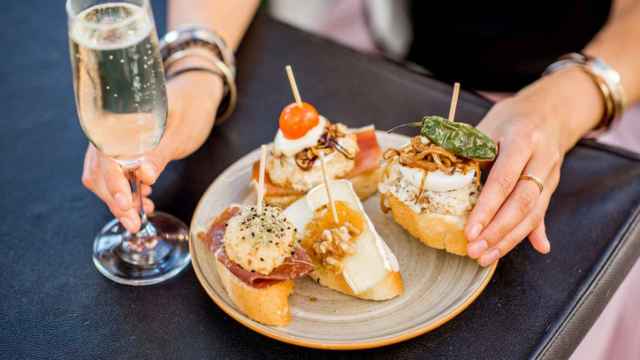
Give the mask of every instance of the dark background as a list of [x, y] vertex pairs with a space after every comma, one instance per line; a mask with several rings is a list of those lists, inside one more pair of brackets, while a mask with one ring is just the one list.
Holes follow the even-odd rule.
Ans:
[[[167, 284], [141, 288], [120, 286], [100, 276], [91, 262], [92, 237], [111, 217], [106, 208], [79, 183], [86, 141], [75, 117], [63, 1], [0, 1], [2, 57], [0, 63], [0, 98], [2, 102], [0, 140], [0, 246], [0, 359], [116, 358], [251, 358], [294, 359], [310, 357], [361, 358], [470, 358], [515, 359], [526, 357], [567, 318], [565, 313], [575, 308], [575, 300], [589, 291], [589, 285], [624, 237], [624, 226], [640, 200], [640, 166], [636, 156], [622, 152], [615, 154], [585, 143], [567, 157], [560, 186], [553, 199], [547, 221], [554, 252], [544, 257], [536, 254], [525, 244], [504, 259], [484, 294], [462, 314], [436, 331], [406, 342], [381, 349], [347, 353], [331, 353], [288, 346], [251, 332], [219, 310], [199, 285], [191, 268]], [[272, 139], [276, 126], [275, 117], [291, 97], [281, 67], [293, 63], [306, 97], [331, 118], [354, 126], [375, 123], [382, 129], [428, 113], [447, 113], [450, 86], [406, 71], [383, 60], [365, 57], [259, 16], [253, 26], [238, 54], [240, 101], [236, 115], [220, 129], [216, 129], [202, 149], [184, 161], [169, 165], [153, 192], [158, 207], [188, 222], [200, 196], [216, 175], [248, 151]], [[464, 91], [457, 116], [473, 123], [479, 121], [491, 103]], [[579, 331], [568, 337], [569, 354], [600, 311], [597, 306]], [[164, 0], [154, 2], [160, 34], [164, 33]], [[599, 295], [604, 304], [619, 282], [620, 278]], [[625, 269], [616, 272], [624, 277]]]

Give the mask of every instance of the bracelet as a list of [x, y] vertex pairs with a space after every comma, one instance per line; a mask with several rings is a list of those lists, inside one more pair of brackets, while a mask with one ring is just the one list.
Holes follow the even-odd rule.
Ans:
[[204, 72], [212, 74], [218, 77], [222, 78], [220, 74], [217, 72], [211, 69], [203, 67], [185, 67], [169, 74], [168, 72], [166, 76], [167, 81], [169, 81], [176, 77], [185, 73], [192, 72]]
[[605, 108], [603, 117], [596, 129], [608, 128], [614, 119], [622, 115], [626, 108], [627, 104], [619, 73], [601, 59], [580, 53], [571, 53], [563, 56], [557, 61], [548, 66], [542, 76], [552, 73], [574, 66], [579, 68], [589, 75], [599, 89], [603, 97]]
[[185, 58], [192, 57], [197, 57], [202, 59], [214, 66], [214, 62], [213, 59], [216, 58], [209, 50], [202, 47], [192, 46], [194, 47], [185, 48], [174, 52], [170, 54], [167, 58], [163, 60], [165, 71], [165, 73], [170, 71], [171, 67], [176, 63]]
[[[215, 125], [220, 125], [232, 114], [235, 109], [237, 102], [237, 89], [235, 83], [236, 68], [233, 53], [226, 45], [223, 39], [215, 33], [200, 27], [192, 26], [183, 26], [166, 34], [161, 41], [160, 50], [166, 71], [176, 62], [181, 59], [188, 56], [198, 56], [207, 59], [213, 66], [214, 70], [210, 70], [222, 77], [224, 84], [224, 90], [223, 97], [216, 116]], [[203, 53], [200, 49], [210, 52], [215, 56], [210, 57]]]

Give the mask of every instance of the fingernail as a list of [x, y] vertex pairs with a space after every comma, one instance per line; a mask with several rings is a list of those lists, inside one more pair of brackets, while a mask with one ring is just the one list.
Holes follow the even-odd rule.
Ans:
[[126, 217], [123, 217], [119, 219], [120, 223], [128, 230], [134, 228], [133, 223], [130, 219]]
[[468, 244], [467, 250], [468, 254], [471, 258], [476, 258], [480, 256], [488, 247], [488, 245], [486, 241], [482, 240], [474, 242]]
[[473, 224], [470, 229], [468, 234], [469, 240], [473, 241], [474, 240], [477, 238], [480, 233], [482, 229], [482, 226], [479, 224]]
[[484, 267], [485, 267], [495, 262], [499, 258], [500, 254], [498, 250], [496, 249], [491, 249], [491, 250], [483, 255], [479, 260], [479, 264]]
[[544, 254], [545, 254], [549, 253], [551, 249], [551, 245], [548, 239], [545, 239], [545, 242], [542, 249]]
[[157, 177], [157, 173], [155, 167], [151, 164], [146, 162], [141, 165], [141, 169], [147, 176], [155, 181], [156, 177]]
[[127, 210], [128, 209], [130, 205], [129, 201], [126, 196], [122, 193], [121, 194], [120, 192], [115, 194], [114, 199], [119, 207], [123, 210]]

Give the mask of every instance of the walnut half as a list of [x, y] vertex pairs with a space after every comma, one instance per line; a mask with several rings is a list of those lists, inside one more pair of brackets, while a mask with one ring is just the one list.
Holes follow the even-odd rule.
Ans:
[[349, 222], [345, 222], [342, 226], [330, 229], [325, 229], [322, 233], [321, 237], [313, 244], [313, 249], [316, 254], [321, 260], [323, 265], [338, 273], [342, 271], [342, 259], [347, 256], [355, 253], [356, 249], [354, 242], [355, 238], [360, 235], [361, 231], [359, 230]]

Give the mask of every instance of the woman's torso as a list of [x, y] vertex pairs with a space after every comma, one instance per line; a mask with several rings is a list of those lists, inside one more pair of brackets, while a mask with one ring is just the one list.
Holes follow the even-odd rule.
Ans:
[[582, 50], [604, 25], [611, 9], [611, 0], [562, 0], [465, 2], [445, 1], [416, 1], [411, 2], [409, 11], [413, 36], [407, 59], [423, 66], [442, 79], [462, 81], [466, 87], [499, 91], [515, 91], [538, 78], [546, 66], [565, 53]]

